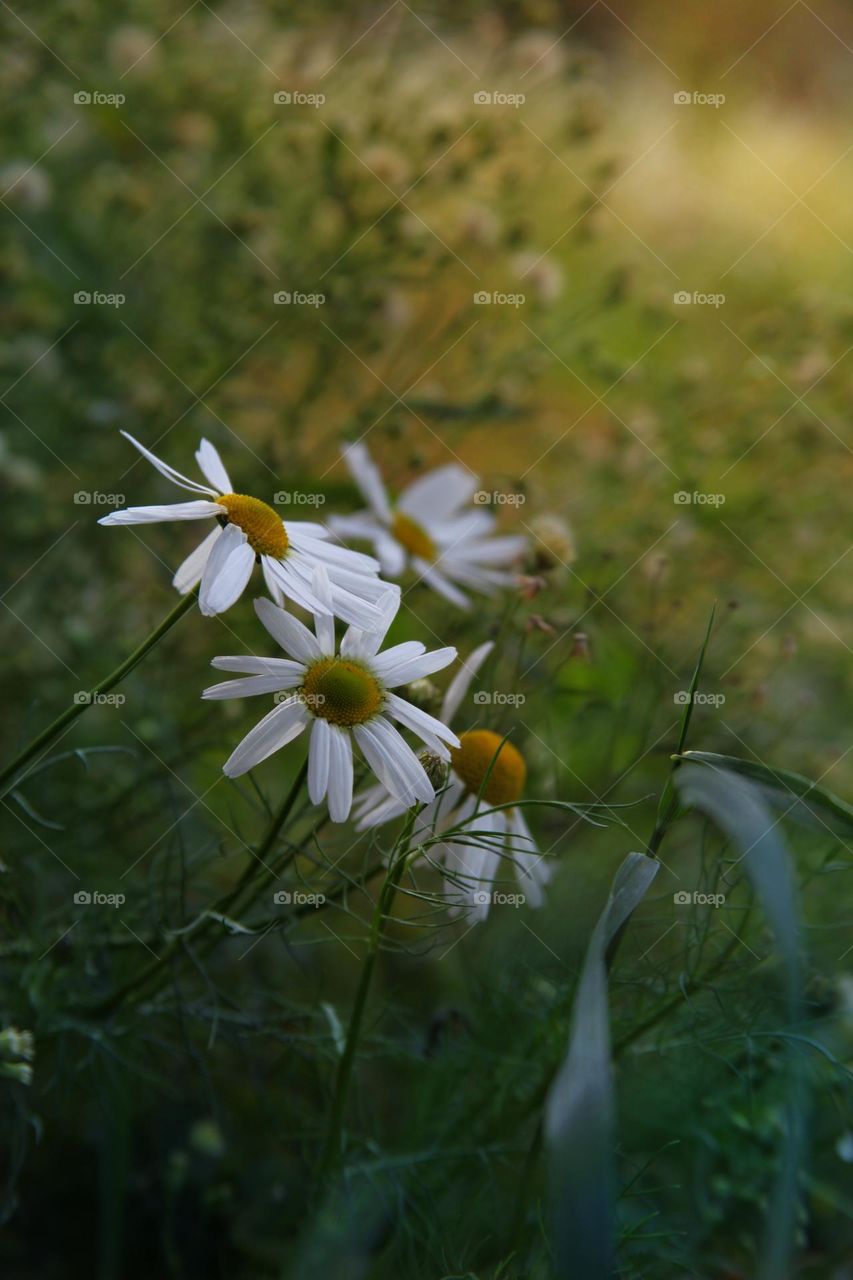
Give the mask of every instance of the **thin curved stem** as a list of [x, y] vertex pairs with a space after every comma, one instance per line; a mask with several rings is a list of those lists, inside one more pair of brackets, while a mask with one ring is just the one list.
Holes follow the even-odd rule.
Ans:
[[34, 738], [0, 773], [0, 799], [12, 789], [19, 771], [58, 737], [66, 727], [85, 712], [98, 696], [106, 694], [121, 682], [197, 601], [197, 589], [181, 598], [178, 603], [155, 629], [130, 655], [103, 680], [98, 682], [90, 689], [77, 694], [72, 705]]

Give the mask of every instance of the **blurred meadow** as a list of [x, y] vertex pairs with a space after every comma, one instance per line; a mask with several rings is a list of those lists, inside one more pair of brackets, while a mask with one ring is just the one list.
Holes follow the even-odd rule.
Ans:
[[[126, 430], [184, 473], [201, 436], [215, 442], [236, 484], [294, 519], [319, 520], [364, 506], [340, 450], [362, 438], [395, 493], [426, 469], [457, 461], [472, 471], [502, 531], [530, 539], [516, 588], [459, 610], [410, 577], [391, 637], [470, 651], [490, 637], [497, 645], [460, 717], [508, 735], [527, 760], [527, 798], [599, 807], [586, 814], [538, 805], [525, 815], [555, 871], [541, 908], [495, 904], [483, 923], [447, 913], [434, 867], [411, 868], [389, 920], [366, 1009], [334, 1178], [316, 1172], [390, 837], [325, 823], [301, 793], [280, 846], [281, 880], [230, 900], [306, 755], [301, 739], [235, 782], [221, 764], [258, 717], [257, 700], [202, 702], [215, 654], [272, 651], [246, 596], [224, 617], [188, 613], [119, 687], [125, 701], [90, 707], [5, 794], [0, 874], [1, 1272], [12, 1280], [160, 1277], [657, 1278], [853, 1278], [853, 940], [850, 936], [853, 821], [853, 585], [848, 497], [853, 479], [853, 258], [851, 254], [853, 13], [839, 0], [754, 5], [557, 0], [412, 5], [55, 3], [45, 9], [2, 5], [2, 238], [3, 764], [137, 646], [176, 602], [170, 579], [195, 537], [180, 523], [105, 530], [95, 522], [117, 506], [173, 500], [118, 432]], [[595, 1263], [560, 1236], [597, 1176], [590, 1152], [554, 1150], [552, 1122], [586, 952], [618, 867], [632, 850], [659, 856], [659, 873], [608, 957], [615, 1119], [608, 1157], [616, 1260]], [[745, 761], [756, 773], [717, 814], [675, 787], [672, 754], [684, 748]], [[773, 816], [750, 842], [726, 825], [753, 803]], [[788, 864], [800, 930], [787, 932], [777, 886]], [[796, 1015], [784, 998], [794, 950], [802, 970]], [[773, 796], [771, 768], [816, 782], [804, 799], [789, 776]], [[74, 901], [80, 891], [125, 897], [119, 908]], [[755, 844], [778, 871], [744, 874]]]

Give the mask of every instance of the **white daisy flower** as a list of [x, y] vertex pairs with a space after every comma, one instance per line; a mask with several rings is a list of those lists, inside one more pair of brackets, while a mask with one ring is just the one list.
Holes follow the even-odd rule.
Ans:
[[[314, 632], [267, 599], [255, 600], [255, 609], [263, 625], [289, 658], [215, 657], [212, 665], [221, 670], [243, 673], [244, 677], [205, 689], [203, 698], [218, 699], [274, 693], [285, 695], [239, 744], [222, 768], [229, 777], [242, 775], [310, 727], [308, 789], [312, 803], [319, 804], [327, 797], [331, 820], [344, 823], [351, 810], [353, 783], [353, 744], [358, 747], [374, 774], [404, 811], [418, 802], [431, 803], [436, 795], [421, 763], [391, 721], [410, 730], [449, 760], [448, 746], [457, 747], [460, 740], [443, 723], [392, 692], [395, 688], [444, 668], [456, 658], [453, 647], [427, 652], [420, 642], [408, 641], [378, 652], [399, 607], [399, 594], [389, 590], [381, 602], [382, 624], [371, 631], [349, 627], [336, 651], [334, 621], [328, 612], [314, 614]], [[316, 569], [313, 593], [328, 601], [330, 587], [324, 568]]]
[[[392, 587], [378, 579], [379, 563], [373, 558], [335, 544], [324, 526], [311, 522], [283, 520], [273, 508], [256, 497], [236, 493], [216, 448], [204, 438], [194, 456], [207, 485], [186, 477], [154, 455], [126, 432], [121, 432], [143, 456], [172, 483], [196, 496], [190, 501], [164, 505], [127, 508], [98, 520], [101, 525], [120, 525], [169, 521], [217, 520], [218, 524], [179, 566], [172, 583], [184, 595], [200, 583], [199, 608], [207, 617], [226, 611], [240, 598], [258, 561], [267, 587], [277, 604], [286, 598], [311, 612], [335, 614], [351, 624], [367, 628], [380, 625], [383, 616], [376, 604]], [[311, 584], [315, 565], [324, 565], [331, 585], [327, 602], [318, 601]]]
[[457, 606], [467, 608], [470, 602], [461, 587], [485, 593], [512, 584], [513, 577], [505, 568], [524, 552], [528, 543], [523, 536], [491, 537], [496, 517], [481, 508], [465, 510], [479, 485], [477, 477], [455, 463], [430, 471], [407, 487], [392, 507], [380, 474], [363, 443], [354, 443], [342, 454], [369, 508], [352, 516], [332, 517], [330, 528], [341, 537], [370, 540], [385, 574], [397, 580], [409, 565], [430, 587]]
[[[517, 748], [492, 730], [475, 729], [460, 733], [459, 746], [451, 750], [451, 770], [445, 790], [419, 814], [414, 840], [450, 831], [447, 840], [433, 846], [436, 858], [448, 872], [448, 890], [458, 900], [461, 886], [462, 905], [470, 907], [475, 920], [485, 919], [492, 901], [492, 885], [500, 871], [502, 856], [512, 861], [521, 891], [531, 906], [538, 907], [544, 900], [543, 890], [554, 871], [540, 853], [520, 808], [489, 808], [498, 805], [511, 805], [522, 798], [526, 776], [526, 763]], [[401, 816], [405, 809], [382, 785], [368, 788], [355, 801], [356, 830], [374, 827]], [[440, 714], [442, 723], [451, 723], [485, 659], [494, 647], [490, 641], [473, 651], [452, 680], [445, 695]]]

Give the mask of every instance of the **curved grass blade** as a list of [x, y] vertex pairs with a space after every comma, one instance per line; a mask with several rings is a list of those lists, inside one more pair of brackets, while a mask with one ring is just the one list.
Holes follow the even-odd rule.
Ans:
[[544, 1117], [545, 1138], [548, 1147], [556, 1276], [563, 1280], [605, 1280], [614, 1274], [613, 1145], [615, 1112], [612, 1089], [608, 997], [608, 970], [613, 946], [659, 870], [661, 864], [641, 853], [630, 853], [618, 869], [607, 902], [590, 939], [575, 998], [568, 1052], [547, 1096]]

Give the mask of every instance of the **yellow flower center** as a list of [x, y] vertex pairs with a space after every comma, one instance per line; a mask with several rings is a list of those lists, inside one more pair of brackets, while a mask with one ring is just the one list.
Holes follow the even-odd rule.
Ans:
[[280, 517], [272, 507], [260, 500], [247, 495], [232, 493], [219, 496], [215, 499], [225, 510], [229, 522], [237, 526], [246, 533], [250, 545], [256, 554], [281, 558], [288, 549], [289, 542], [284, 525]]
[[366, 722], [379, 710], [382, 700], [382, 691], [375, 677], [360, 664], [336, 657], [322, 659], [312, 665], [307, 672], [301, 692], [308, 709], [316, 716], [340, 726], [352, 726]]
[[475, 795], [481, 795], [491, 805], [512, 804], [521, 798], [526, 778], [526, 764], [519, 751], [509, 742], [490, 730], [474, 730], [460, 734], [460, 747], [451, 749], [451, 759], [453, 768], [468, 790]]
[[394, 513], [391, 531], [395, 539], [411, 554], [428, 561], [437, 559], [438, 553], [436, 545], [421, 525], [406, 515], [398, 511]]

